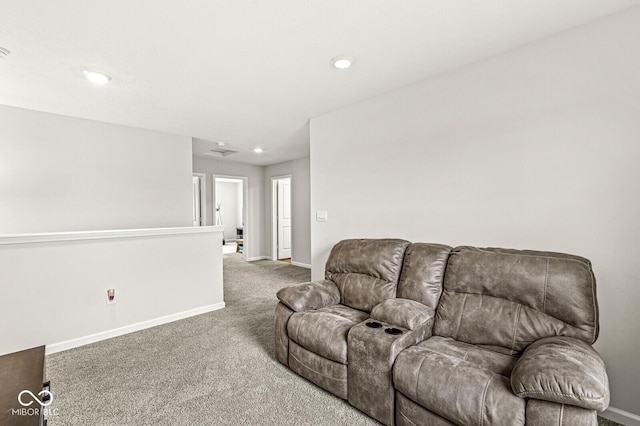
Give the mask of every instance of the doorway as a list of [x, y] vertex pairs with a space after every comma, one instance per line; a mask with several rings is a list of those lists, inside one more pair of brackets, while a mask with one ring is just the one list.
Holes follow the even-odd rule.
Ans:
[[247, 177], [227, 176], [213, 175], [213, 220], [215, 225], [224, 227], [223, 234], [223, 239], [224, 243], [223, 250], [223, 254], [232, 254], [230, 253], [242, 254], [245, 260], [247, 259], [248, 247], [246, 223]]
[[286, 175], [272, 178], [272, 256], [273, 260], [281, 260], [291, 262], [292, 252], [292, 219], [291, 186], [292, 175]]

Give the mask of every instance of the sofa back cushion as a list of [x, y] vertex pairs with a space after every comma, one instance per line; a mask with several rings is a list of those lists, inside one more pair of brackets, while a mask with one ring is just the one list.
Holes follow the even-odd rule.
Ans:
[[325, 277], [335, 283], [340, 291], [342, 304], [368, 313], [376, 305], [385, 300], [396, 296], [397, 285], [402, 266], [404, 254], [409, 242], [401, 239], [351, 239], [341, 241], [334, 246], [326, 264]]
[[454, 249], [449, 257], [444, 282], [444, 291], [438, 307], [434, 328], [434, 334], [476, 344], [488, 346], [509, 354], [518, 354], [531, 343], [543, 337], [559, 335], [573, 337], [591, 344], [598, 338], [598, 312], [595, 280], [589, 260], [580, 257], [558, 253], [489, 248], [459, 247]]
[[446, 245], [422, 243], [415, 243], [408, 246], [405, 254], [403, 268], [400, 276], [396, 297], [401, 298], [415, 300], [435, 310], [441, 295], [443, 286], [443, 281], [448, 258], [452, 248]]

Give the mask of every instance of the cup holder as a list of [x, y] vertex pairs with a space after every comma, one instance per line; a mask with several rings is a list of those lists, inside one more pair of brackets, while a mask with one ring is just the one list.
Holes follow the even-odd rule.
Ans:
[[380, 323], [371, 321], [366, 323], [366, 326], [372, 328], [380, 328], [383, 326]]
[[387, 328], [383, 331], [385, 331], [385, 333], [392, 335], [399, 335], [403, 333], [402, 330], [395, 328]]

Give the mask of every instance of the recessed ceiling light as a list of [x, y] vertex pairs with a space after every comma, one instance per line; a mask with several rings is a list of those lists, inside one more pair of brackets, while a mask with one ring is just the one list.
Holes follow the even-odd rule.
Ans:
[[263, 149], [258, 147], [256, 148], [254, 148], [254, 152], [257, 153], [262, 153], [263, 151]]
[[331, 64], [331, 65], [338, 69], [346, 69], [350, 67], [351, 67], [355, 60], [352, 56], [343, 55], [339, 55], [334, 57], [330, 60]]
[[9, 50], [2, 47], [0, 47], [0, 59], [3, 59], [8, 56], [11, 52]]
[[109, 75], [99, 72], [95, 71], [91, 71], [85, 70], [84, 73], [87, 79], [93, 83], [97, 85], [104, 85], [111, 81], [111, 77]]
[[217, 141], [217, 146], [222, 147], [226, 146], [226, 143], [221, 141], [219, 141], [218, 143]]

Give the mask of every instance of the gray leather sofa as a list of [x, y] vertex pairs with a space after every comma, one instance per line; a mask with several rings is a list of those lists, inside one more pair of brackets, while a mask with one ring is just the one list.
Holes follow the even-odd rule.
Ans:
[[594, 276], [589, 261], [580, 257], [558, 253], [465, 247], [452, 248], [444, 245], [409, 242], [396, 239], [340, 241], [332, 250], [326, 265], [325, 280], [284, 288], [277, 295], [280, 301], [275, 312], [276, 358], [297, 373], [348, 402], [384, 424], [413, 425], [596, 425], [596, 412], [606, 409], [609, 402], [608, 380], [603, 360], [591, 346], [598, 337], [598, 311]]

